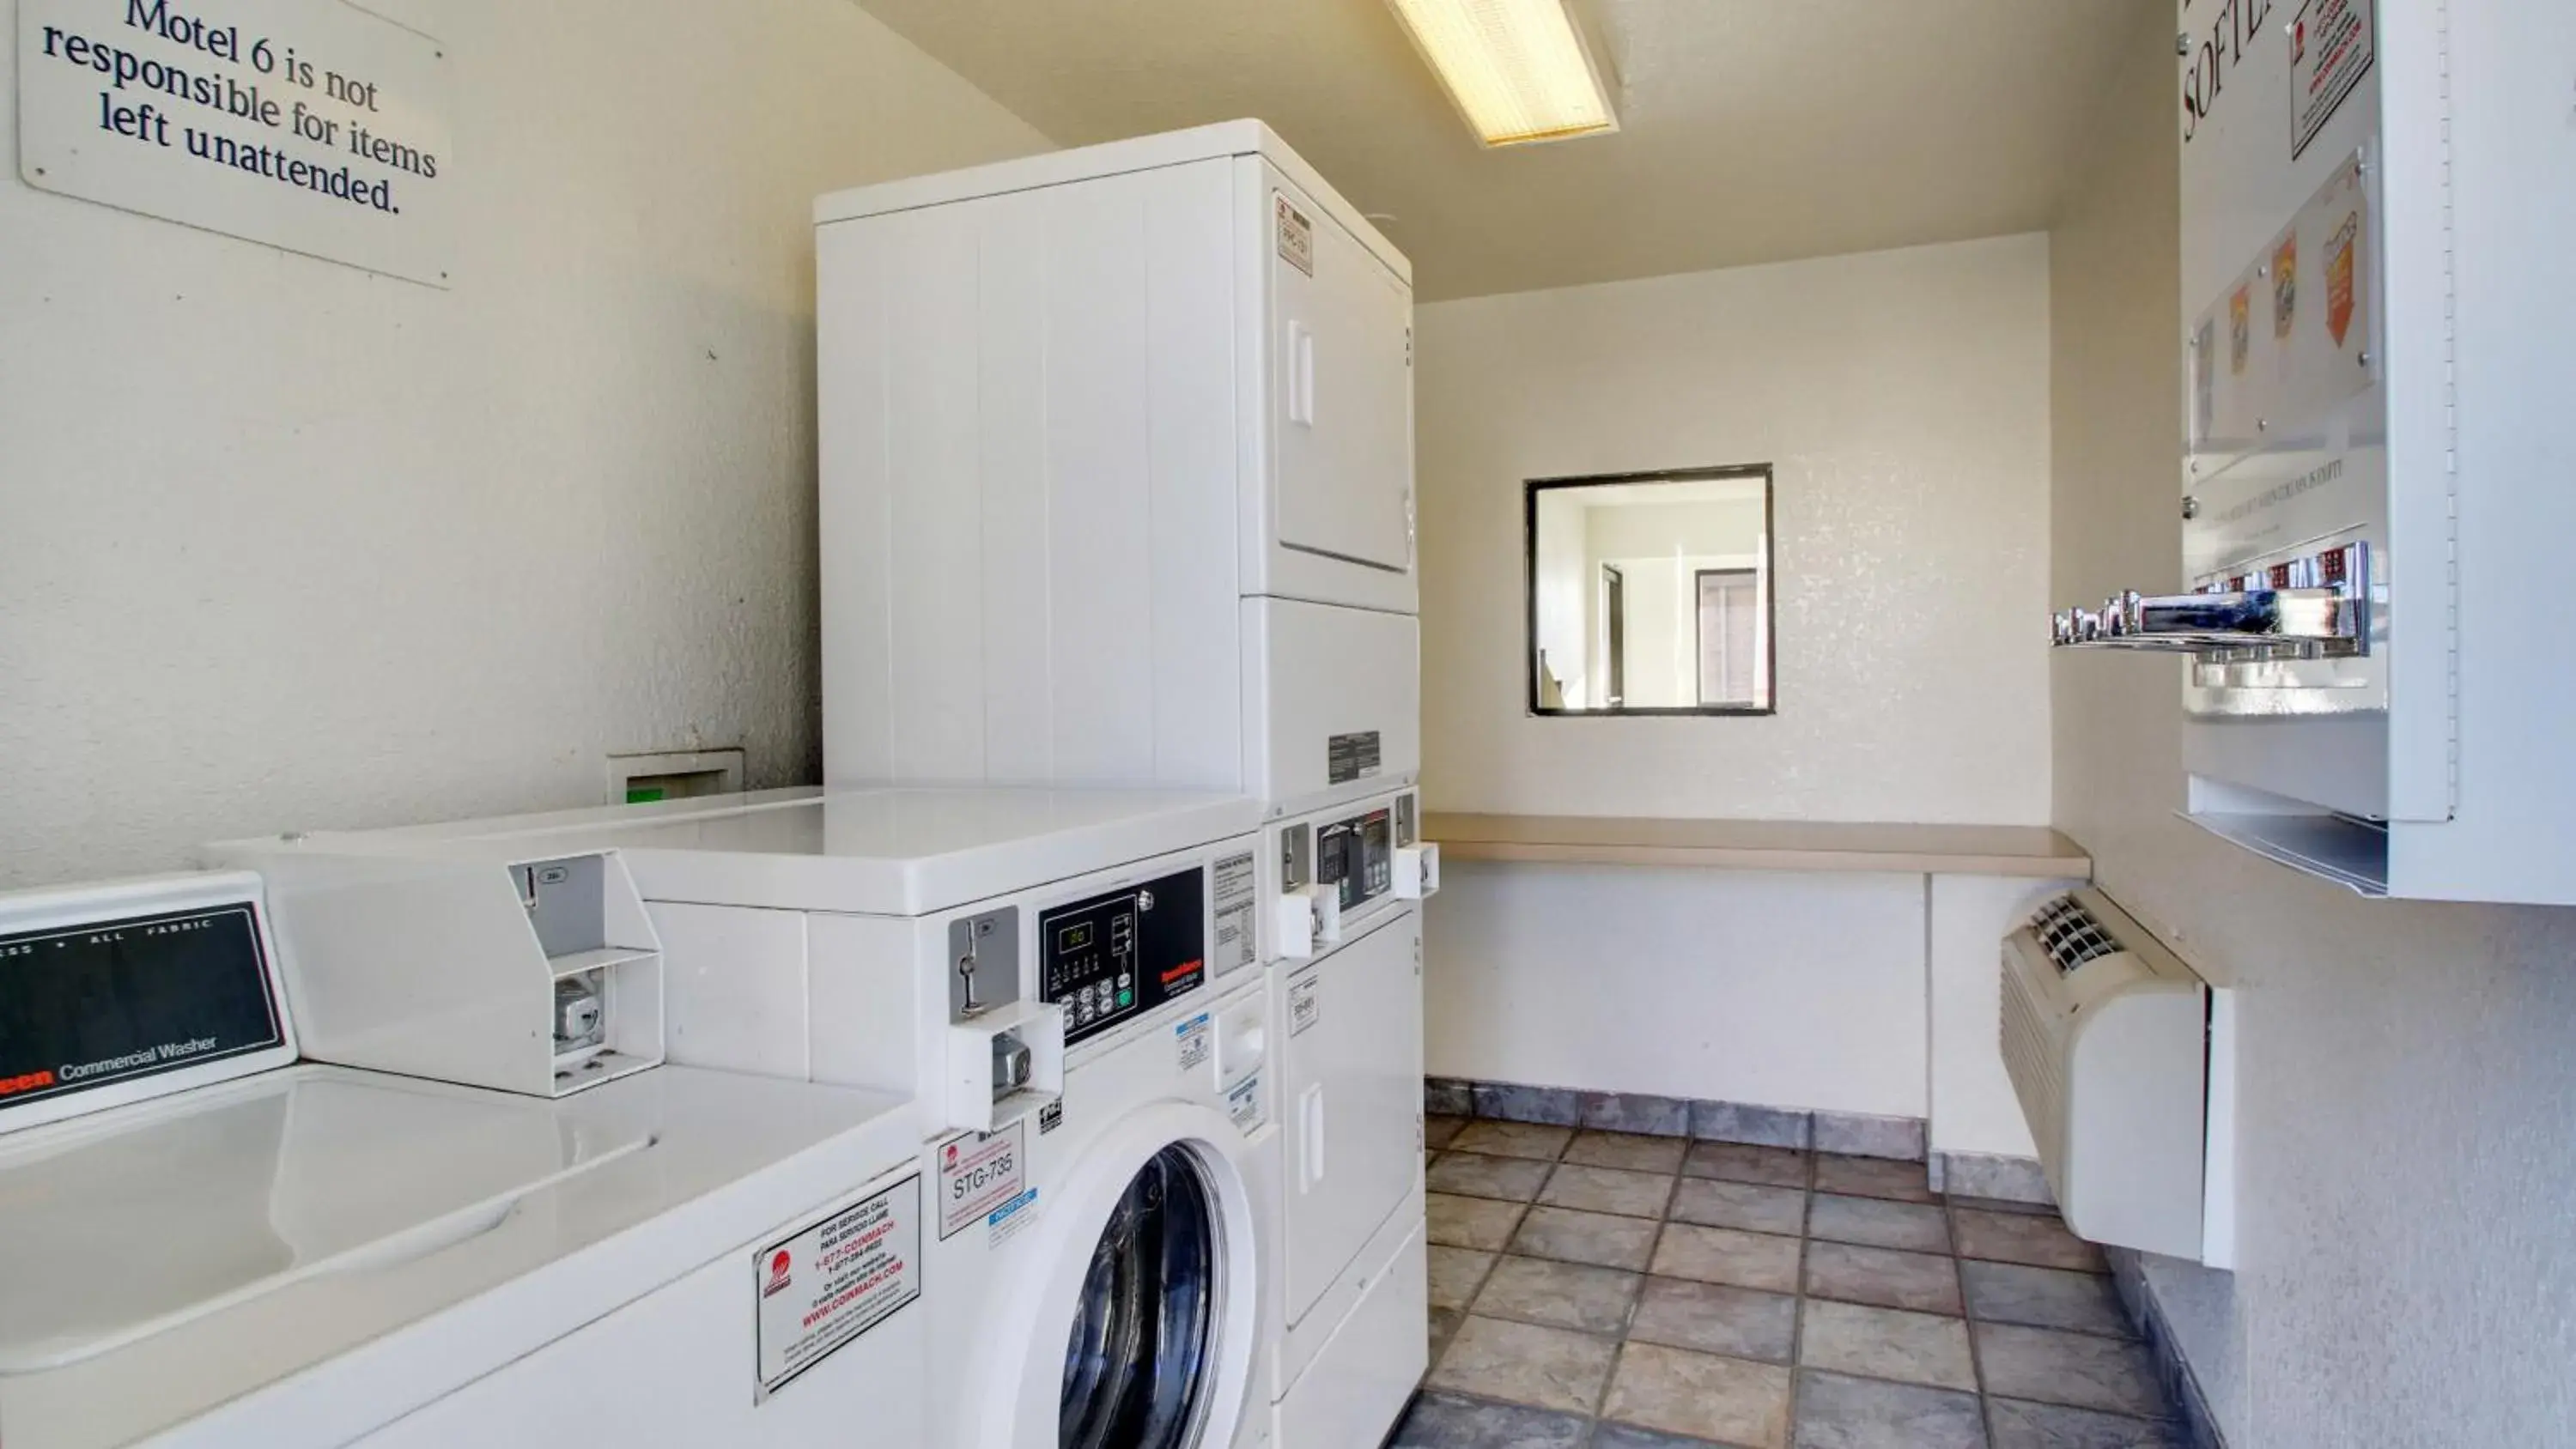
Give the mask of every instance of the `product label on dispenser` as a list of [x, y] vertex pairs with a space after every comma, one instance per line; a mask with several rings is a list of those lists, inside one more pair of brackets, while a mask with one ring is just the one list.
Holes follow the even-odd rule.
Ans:
[[2291, 50], [2292, 153], [2294, 161], [2337, 112], [2369, 70], [2375, 57], [2372, 0], [2305, 0], [2288, 26]]
[[1025, 1123], [1017, 1122], [995, 1133], [960, 1136], [939, 1148], [940, 1237], [944, 1240], [981, 1219], [1020, 1194], [1025, 1184]]
[[914, 1301], [921, 1292], [919, 1192], [916, 1175], [754, 1255], [758, 1398], [763, 1398]]
[[1256, 955], [1254, 914], [1257, 883], [1253, 852], [1247, 851], [1216, 860], [1213, 869], [1215, 938], [1209, 955], [1212, 973], [1220, 974], [1255, 963]]
[[1227, 1111], [1236, 1128], [1249, 1132], [1261, 1121], [1260, 1095], [1260, 1077], [1256, 1073], [1229, 1089], [1227, 1095]]

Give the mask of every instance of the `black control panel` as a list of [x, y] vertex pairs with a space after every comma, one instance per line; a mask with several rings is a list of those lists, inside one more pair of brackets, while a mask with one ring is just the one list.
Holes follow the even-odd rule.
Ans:
[[1039, 917], [1039, 975], [1042, 999], [1064, 1007], [1067, 1044], [1109, 1029], [1202, 985], [1206, 978], [1204, 872], [1194, 868], [1134, 887], [1048, 910]]
[[201, 910], [134, 917], [0, 937], [0, 1108], [65, 1095], [282, 1046], [285, 1028], [269, 983], [252, 905], [230, 904]]
[[1384, 807], [1318, 827], [1317, 836], [1317, 882], [1338, 887], [1340, 909], [1346, 913], [1391, 889], [1393, 837], [1392, 812]]

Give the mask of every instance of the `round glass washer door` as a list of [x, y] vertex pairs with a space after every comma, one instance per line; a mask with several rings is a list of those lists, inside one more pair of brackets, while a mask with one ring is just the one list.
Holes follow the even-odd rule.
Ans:
[[1193, 1151], [1177, 1144], [1163, 1148], [1136, 1173], [1108, 1216], [1077, 1298], [1063, 1371], [1059, 1442], [1063, 1449], [1181, 1449], [1193, 1443], [1205, 1419], [1216, 1373], [1212, 1350], [1222, 1268], [1217, 1200]]

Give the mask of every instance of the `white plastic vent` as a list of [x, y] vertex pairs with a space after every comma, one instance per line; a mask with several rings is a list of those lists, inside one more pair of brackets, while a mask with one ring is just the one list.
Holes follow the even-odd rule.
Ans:
[[2067, 1223], [2080, 1237], [2219, 1265], [2232, 1266], [2233, 993], [2210, 985], [2099, 892], [2084, 888], [2050, 902], [2002, 943], [2001, 1053]]

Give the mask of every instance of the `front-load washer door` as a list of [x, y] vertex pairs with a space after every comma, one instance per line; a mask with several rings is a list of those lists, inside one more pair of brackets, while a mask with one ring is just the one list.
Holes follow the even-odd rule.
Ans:
[[[962, 1401], [949, 1405], [962, 1424], [954, 1442], [972, 1449], [1218, 1449], [1233, 1442], [1249, 1405], [1263, 1312], [1262, 1213], [1255, 1209], [1253, 1148], [1226, 1114], [1197, 1102], [1166, 1100], [1138, 1108], [1082, 1145], [1055, 1177], [1042, 1150], [1027, 1225], [1013, 1232], [991, 1290], [972, 1314], [973, 1332], [944, 1346]], [[1148, 1050], [1168, 1061], [1168, 1048], [1156, 1039]]]
[[1211, 1348], [1220, 1272], [1217, 1207], [1202, 1169], [1186, 1147], [1172, 1146], [1155, 1155], [1132, 1179], [1094, 1246], [1066, 1350], [1060, 1410], [1061, 1449], [1181, 1449], [1204, 1419], [1214, 1383]]

